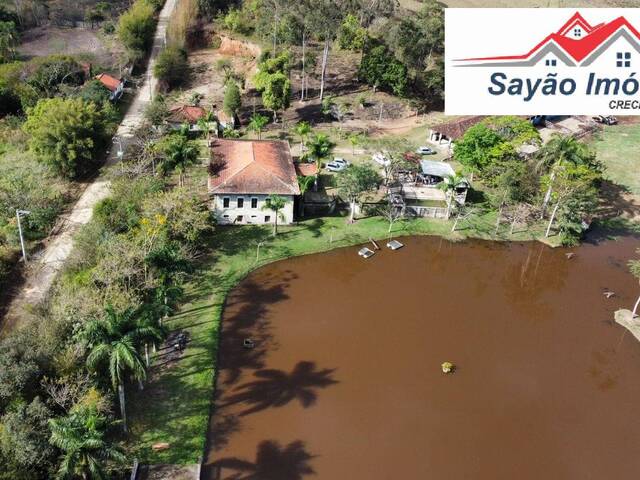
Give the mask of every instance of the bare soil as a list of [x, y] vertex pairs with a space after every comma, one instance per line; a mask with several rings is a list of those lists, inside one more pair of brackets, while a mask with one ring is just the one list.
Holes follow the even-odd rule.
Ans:
[[119, 52], [114, 52], [112, 46], [107, 46], [99, 34], [99, 29], [91, 30], [80, 28], [66, 28], [51, 26], [44, 26], [31, 29], [23, 33], [18, 53], [28, 58], [56, 54], [64, 54], [75, 55], [88, 54], [94, 56], [97, 62], [105, 66], [109, 66], [115, 63]]

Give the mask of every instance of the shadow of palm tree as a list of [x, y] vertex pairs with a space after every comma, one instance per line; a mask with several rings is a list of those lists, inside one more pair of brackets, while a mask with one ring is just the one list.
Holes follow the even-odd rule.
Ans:
[[307, 452], [303, 441], [295, 441], [283, 447], [277, 442], [273, 440], [267, 440], [259, 443], [254, 463], [234, 457], [224, 458], [217, 461], [205, 468], [203, 478], [233, 480], [302, 480], [306, 476], [316, 474], [309, 463], [313, 456]]
[[304, 408], [312, 406], [317, 400], [317, 389], [325, 388], [338, 382], [331, 377], [336, 369], [328, 369], [316, 370], [316, 362], [300, 361], [290, 373], [273, 369], [267, 369], [256, 371], [254, 375], [256, 379], [241, 385], [237, 387], [219, 408], [223, 408], [230, 405], [241, 404], [247, 405], [248, 408], [242, 411], [238, 416], [244, 416], [270, 408], [283, 406], [297, 399]]

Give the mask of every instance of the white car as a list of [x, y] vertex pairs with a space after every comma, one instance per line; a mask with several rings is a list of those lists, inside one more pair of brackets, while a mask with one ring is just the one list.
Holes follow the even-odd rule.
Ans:
[[326, 169], [331, 172], [340, 172], [346, 169], [348, 165], [349, 165], [347, 161], [343, 159], [335, 159], [331, 162], [330, 162], [326, 165]]
[[425, 146], [421, 146], [417, 148], [416, 153], [420, 154], [421, 155], [431, 155], [436, 153], [432, 148]]
[[384, 167], [390, 165], [390, 160], [386, 158], [387, 157], [383, 154], [381, 153], [377, 153], [372, 156], [373, 160], [377, 163]]

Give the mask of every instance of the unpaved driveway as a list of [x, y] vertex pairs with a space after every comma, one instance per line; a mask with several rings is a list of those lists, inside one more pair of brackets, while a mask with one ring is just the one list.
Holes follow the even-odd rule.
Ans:
[[[73, 247], [73, 239], [78, 230], [91, 219], [94, 206], [109, 195], [110, 187], [108, 180], [101, 176], [86, 188], [83, 194], [70, 212], [60, 218], [54, 234], [47, 239], [45, 248], [33, 259], [26, 275], [26, 282], [10, 305], [0, 327], [0, 334], [3, 334], [17, 325], [29, 314], [30, 307], [36, 305], [44, 300], [57, 274], [61, 270]], [[124, 148], [132, 140], [135, 129], [141, 123], [143, 114], [153, 92], [157, 91], [157, 80], [151, 75], [157, 56], [164, 47], [167, 24], [178, 0], [167, 0], [160, 14], [145, 80], [138, 90], [135, 98], [117, 131], [117, 135], [122, 141]], [[119, 161], [115, 155], [116, 148], [112, 145], [111, 154], [106, 163], [107, 167]]]

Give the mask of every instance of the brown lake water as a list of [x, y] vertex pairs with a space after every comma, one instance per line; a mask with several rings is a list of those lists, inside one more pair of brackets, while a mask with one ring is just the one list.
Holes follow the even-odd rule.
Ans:
[[[219, 357], [220, 371], [202, 478], [236, 480], [393, 480], [402, 479], [467, 480], [628, 480], [640, 478], [640, 343], [612, 320], [615, 309], [631, 306], [640, 289], [625, 265], [640, 245], [640, 240], [631, 238], [586, 245], [570, 250], [576, 254], [567, 260], [567, 250], [551, 249], [538, 243], [449, 242], [435, 237], [409, 237], [400, 251], [383, 250], [367, 261], [358, 256], [356, 247], [278, 262], [253, 272], [229, 296], [224, 314]], [[443, 375], [440, 364], [449, 360], [458, 367], [454, 375]], [[255, 349], [245, 351], [241, 342], [248, 336], [256, 341]], [[607, 300], [602, 292], [612, 289], [617, 295]]]

